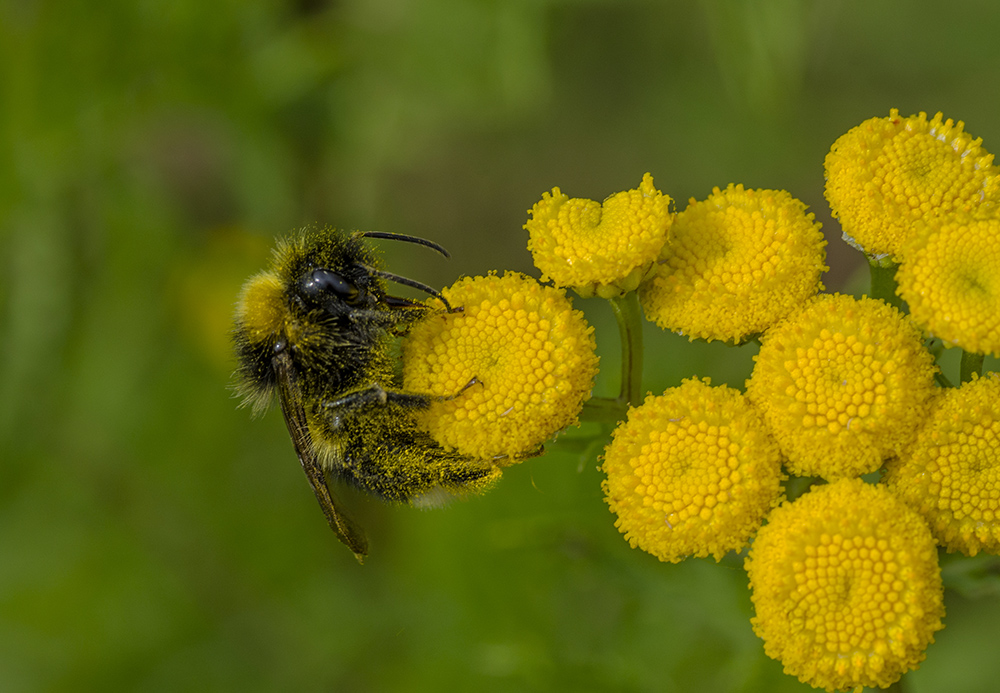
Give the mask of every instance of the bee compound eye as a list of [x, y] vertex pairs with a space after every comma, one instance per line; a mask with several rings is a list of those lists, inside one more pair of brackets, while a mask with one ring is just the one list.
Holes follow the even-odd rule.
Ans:
[[308, 275], [303, 284], [303, 290], [309, 296], [315, 298], [331, 294], [349, 303], [355, 301], [359, 295], [359, 289], [351, 282], [338, 273], [327, 269], [315, 269]]

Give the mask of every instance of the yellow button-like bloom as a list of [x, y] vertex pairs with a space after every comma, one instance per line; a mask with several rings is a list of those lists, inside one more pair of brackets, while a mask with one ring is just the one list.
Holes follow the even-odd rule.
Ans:
[[601, 203], [592, 200], [567, 197], [558, 187], [547, 193], [528, 211], [532, 216], [524, 226], [530, 233], [528, 245], [536, 266], [543, 274], [542, 281], [551, 279], [558, 286], [571, 287], [583, 297], [598, 295], [604, 298], [613, 298], [634, 290], [649, 273], [668, 237], [674, 214], [670, 210], [672, 199], [654, 188], [652, 175], [646, 173], [638, 189], [614, 194]]
[[926, 331], [941, 339], [947, 345], [958, 346], [967, 351], [981, 353], [1000, 353], [1000, 217], [974, 219], [967, 215], [956, 215], [918, 225], [919, 230], [915, 237], [904, 246], [901, 263], [896, 275], [899, 295], [907, 302], [912, 320]]
[[452, 306], [462, 306], [461, 312], [435, 314], [413, 327], [403, 347], [405, 389], [428, 393], [444, 398], [416, 414], [417, 422], [444, 446], [478, 458], [509, 457], [511, 462], [532, 452], [566, 426], [575, 423], [584, 402], [589, 396], [597, 369], [593, 331], [580, 311], [574, 310], [564, 291], [543, 285], [523, 274], [507, 273], [501, 277], [493, 274], [484, 277], [464, 278], [441, 292]]
[[1000, 555], [1000, 375], [993, 373], [984, 378], [973, 379], [960, 387], [945, 390], [934, 402], [930, 419], [920, 431], [914, 443], [887, 465], [887, 487], [923, 515], [940, 543], [951, 551], [957, 550], [967, 555], [974, 555], [981, 551]]
[[934, 541], [922, 518], [887, 491], [855, 479], [846, 479], [819, 487], [773, 511], [755, 539], [745, 563], [756, 614], [752, 621], [754, 631], [762, 638], [767, 655], [782, 662], [785, 672], [812, 686], [832, 691], [864, 686], [885, 688], [922, 661], [944, 614], [942, 586]]
[[916, 428], [925, 416], [934, 387], [935, 367], [931, 356], [923, 346], [920, 333], [901, 312], [879, 300], [841, 295], [820, 295], [800, 312], [765, 333], [751, 378], [747, 382], [747, 395], [760, 408], [786, 459], [789, 470], [798, 475], [834, 478], [860, 475], [878, 469], [884, 458], [896, 453], [916, 435]]
[[839, 219], [847, 241], [873, 257], [888, 255], [895, 258], [904, 244], [913, 234], [913, 221], [963, 211], [994, 207], [1000, 198], [1000, 170], [993, 163], [993, 156], [981, 147], [982, 140], [973, 138], [963, 131], [964, 124], [942, 119], [941, 112], [928, 122], [926, 113], [901, 119], [897, 109], [891, 109], [889, 117], [869, 119], [839, 138], [826, 158], [826, 195], [834, 217]]
[[674, 221], [671, 244], [662, 251], [662, 261], [654, 277], [640, 288], [640, 298], [646, 316], [661, 327], [695, 338], [741, 341], [746, 336], [760, 333], [795, 309], [821, 289], [820, 276], [826, 270], [823, 235], [812, 214], [807, 214], [805, 205], [784, 191], [744, 189], [742, 185], [730, 185], [724, 190], [714, 189], [712, 195], [702, 203], [691, 200], [688, 207]]
[[780, 453], [756, 412], [739, 391], [728, 387], [710, 387], [708, 380], [691, 379], [659, 396], [649, 396], [641, 406], [630, 410], [628, 420], [615, 429], [613, 441], [606, 447], [603, 470], [607, 476], [603, 486], [611, 511], [617, 514], [616, 525], [633, 547], [639, 547], [664, 561], [677, 562], [688, 556], [713, 556], [718, 560], [728, 551], [742, 549], [759, 526], [767, 512], [778, 503], [781, 492]]

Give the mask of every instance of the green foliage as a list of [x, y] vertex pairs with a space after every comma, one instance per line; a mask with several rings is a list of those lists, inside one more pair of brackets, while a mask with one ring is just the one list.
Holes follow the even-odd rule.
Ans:
[[[929, 2], [702, 2], [441, 1], [129, 2], [0, 3], [0, 687], [5, 691], [540, 690], [774, 691], [803, 689], [766, 658], [750, 627], [746, 579], [737, 561], [660, 564], [623, 543], [603, 502], [594, 448], [546, 455], [509, 471], [495, 493], [444, 509], [421, 511], [348, 497], [372, 537], [372, 556], [363, 568], [336, 543], [318, 512], [276, 412], [252, 422], [226, 391], [231, 369], [225, 335], [240, 282], [261, 265], [273, 236], [309, 222], [408, 233], [437, 240], [454, 252], [453, 262], [416, 266], [424, 257], [396, 248], [386, 265], [437, 286], [498, 267], [531, 272], [522, 227], [528, 206], [555, 183], [581, 198], [627, 188], [646, 170], [680, 202], [731, 182], [789, 190], [813, 208], [838, 246], [822, 197], [822, 157], [838, 133], [891, 107], [958, 114], [988, 143], [1000, 143], [1000, 94], [987, 88], [1000, 60], [992, 34], [1000, 8], [979, 2], [976, 16], [943, 15]], [[1000, 612], [996, 590], [978, 590], [965, 586], [923, 669], [909, 677], [914, 691], [984, 687], [1000, 673], [987, 652], [971, 661], [968, 638], [987, 637]], [[644, 385], [661, 390], [692, 372], [738, 386], [749, 372], [751, 347], [696, 346], [651, 327], [645, 335]], [[592, 317], [608, 350], [616, 349], [611, 311], [595, 307]], [[830, 289], [851, 289], [845, 274], [825, 279]]]

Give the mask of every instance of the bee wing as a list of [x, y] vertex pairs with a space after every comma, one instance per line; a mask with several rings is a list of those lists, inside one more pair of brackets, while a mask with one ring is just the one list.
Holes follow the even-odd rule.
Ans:
[[328, 488], [324, 470], [316, 458], [302, 400], [292, 374], [292, 368], [289, 356], [282, 352], [275, 357], [275, 363], [281, 408], [298, 458], [330, 527], [341, 542], [351, 549], [358, 561], [362, 563], [368, 552], [367, 540], [363, 530], [338, 507], [338, 501]]

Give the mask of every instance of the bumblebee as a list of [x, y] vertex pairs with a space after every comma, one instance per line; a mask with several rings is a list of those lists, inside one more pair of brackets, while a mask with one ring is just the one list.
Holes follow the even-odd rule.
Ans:
[[393, 338], [435, 310], [422, 303], [387, 293], [386, 282], [409, 286], [440, 299], [448, 311], [453, 310], [439, 293], [427, 285], [384, 271], [367, 239], [390, 239], [429, 247], [447, 257], [445, 248], [424, 239], [391, 233], [306, 229], [278, 242], [269, 268], [246, 281], [237, 303], [233, 339], [238, 366], [235, 375], [236, 391], [258, 415], [277, 397], [298, 458], [332, 531], [362, 561], [369, 551], [364, 531], [346, 515], [331, 488], [330, 479], [346, 483], [384, 500], [431, 505], [446, 497], [484, 490], [501, 472], [490, 460], [478, 460], [443, 448], [413, 422], [413, 413], [428, 406], [435, 398], [428, 394], [400, 391], [392, 354]]

